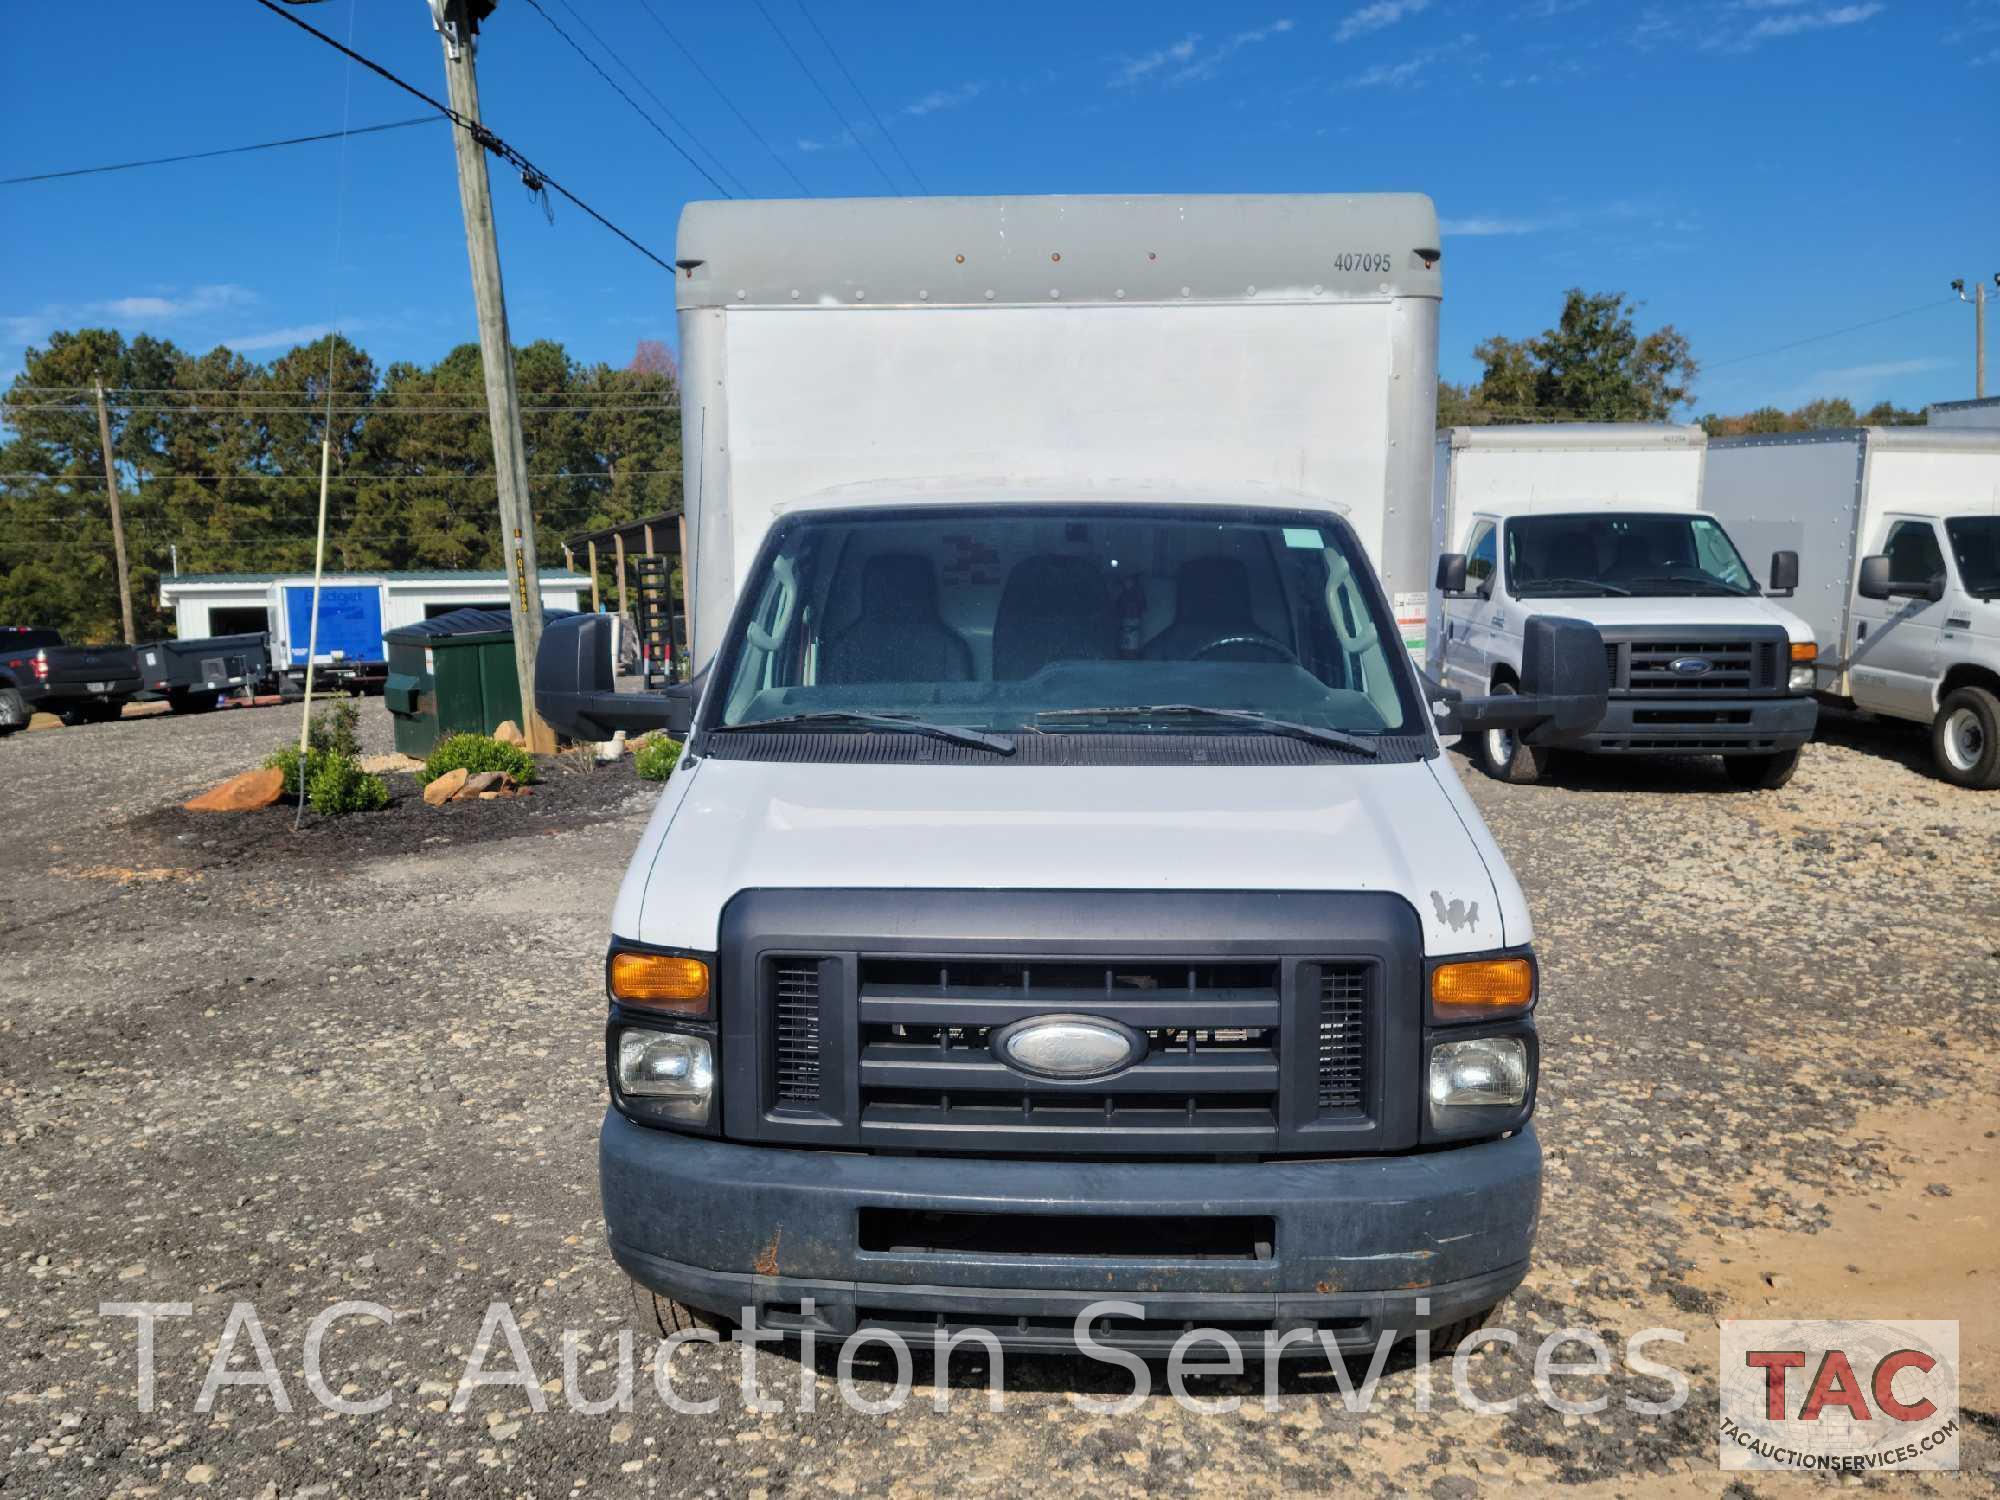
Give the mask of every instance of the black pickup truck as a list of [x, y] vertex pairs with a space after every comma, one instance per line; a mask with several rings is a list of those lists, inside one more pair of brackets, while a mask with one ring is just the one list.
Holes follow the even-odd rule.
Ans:
[[66, 644], [57, 629], [0, 625], [0, 735], [26, 725], [35, 711], [54, 712], [74, 721], [97, 722], [118, 718], [126, 702], [141, 689], [140, 673], [133, 648], [126, 646], [87, 646]]

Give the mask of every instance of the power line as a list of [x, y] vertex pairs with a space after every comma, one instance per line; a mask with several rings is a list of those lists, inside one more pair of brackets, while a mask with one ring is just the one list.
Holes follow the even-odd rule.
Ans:
[[860, 101], [873, 119], [877, 127], [917, 186], [920, 192], [928, 196], [929, 190], [889, 130], [886, 124], [843, 61], [802, 0], [795, 0], [798, 9]]
[[[553, 19], [537, 0], [526, 1], [574, 51], [616, 92], [685, 160], [724, 197], [731, 197], [735, 196], [684, 147], [670, 134], [621, 86]], [[677, 126], [682, 123], [676, 119]], [[686, 129], [685, 125], [681, 125], [681, 129]], [[600, 38], [600, 46], [604, 45]], [[669, 118], [673, 118], [669, 110]], [[588, 29], [587, 23], [582, 23]], [[645, 87], [642, 81], [641, 88]]]
[[806, 197], [814, 196], [790, 164], [777, 152], [703, 66], [695, 55], [653, 10], [650, 0], [638, 0], [640, 7], [730, 110], [749, 133]]
[[400, 129], [434, 122], [435, 116], [424, 116], [372, 125], [269, 141], [243, 146], [75, 169], [71, 169], [0, 179], [0, 186], [9, 186], [188, 162], [319, 142]]
[[337, 50], [424, 103], [466, 131], [476, 142], [520, 173], [532, 192], [548, 187], [668, 273], [673, 274], [673, 266], [540, 169], [484, 125], [472, 120], [290, 12], [274, 0], [256, 0], [257, 4]]
[[763, 0], [752, 0], [766, 22], [842, 126], [846, 134], [863, 153], [888, 185], [892, 193], [901, 192], [859, 134], [843, 115], [839, 107], [775, 20]]
[[1737, 356], [1707, 364], [1703, 369], [1710, 371], [1788, 351], [1802, 346], [1862, 330], [1950, 304], [1956, 299], [1946, 298], [1936, 300], [1881, 317], [1800, 339], [1767, 349]]
[[687, 123], [674, 113], [672, 109], [630, 64], [613, 49], [569, 0], [559, 0], [563, 7], [604, 52], [612, 57], [624, 71], [655, 103], [672, 123], [684, 132], [695, 146], [702, 151], [738, 192], [747, 195], [749, 191], [737, 174], [730, 170], [714, 149], [701, 140]]

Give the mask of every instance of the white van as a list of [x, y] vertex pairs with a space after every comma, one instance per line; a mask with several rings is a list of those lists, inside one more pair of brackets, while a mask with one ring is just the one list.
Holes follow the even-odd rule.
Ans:
[[[1467, 1329], [1524, 1275], [1538, 1214], [1536, 967], [1523, 895], [1440, 748], [1434, 716], [1498, 714], [1529, 735], [1584, 730], [1603, 709], [1603, 647], [1589, 626], [1538, 621], [1519, 699], [1447, 705], [1425, 690], [1406, 644], [1423, 626], [1439, 281], [1436, 213], [1422, 197], [1189, 197], [695, 204], [683, 214], [678, 254], [698, 709], [612, 911], [601, 1188], [612, 1251], [671, 1327], [700, 1316], [826, 1333], [986, 1331], [1004, 1345], [1065, 1350], [1110, 1300], [1124, 1305], [1100, 1339], [1164, 1357], [1190, 1323], [1219, 1325], [1253, 1357], [1371, 1347], [1382, 1333]], [[551, 622], [537, 664], [538, 709], [573, 738], [687, 722], [688, 698], [612, 693], [596, 616]]]
[[1928, 728], [1937, 772], [1956, 785], [1989, 789], [2000, 785], [2000, 428], [1866, 428], [1718, 440], [1711, 446], [1704, 504], [1750, 544], [1792, 547], [1803, 557], [1807, 580], [1797, 603], [1823, 646], [1817, 685], [1831, 701]]
[[[1610, 706], [1596, 730], [1564, 747], [1602, 756], [1721, 755], [1731, 780], [1748, 789], [1783, 787], [1815, 726], [1812, 631], [1799, 617], [1764, 594], [1751, 565], [1718, 518], [1699, 509], [1707, 436], [1696, 426], [1603, 423], [1455, 428], [1439, 435], [1433, 481], [1442, 544], [1452, 552], [1439, 576], [1442, 627], [1431, 636], [1433, 671], [1444, 683], [1472, 695], [1517, 691], [1526, 623], [1549, 612], [1592, 622], [1602, 634], [1611, 679]], [[1498, 727], [1472, 740], [1474, 756], [1489, 776], [1526, 783], [1542, 776], [1552, 750]], [[1798, 576], [1794, 551], [1770, 559], [1771, 594], [1788, 599]]]

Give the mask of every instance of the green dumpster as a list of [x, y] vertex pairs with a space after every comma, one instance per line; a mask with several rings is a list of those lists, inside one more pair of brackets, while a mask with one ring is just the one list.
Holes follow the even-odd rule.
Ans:
[[441, 739], [460, 732], [490, 734], [504, 721], [520, 722], [522, 709], [510, 616], [498, 610], [462, 609], [387, 632], [388, 673], [384, 701], [394, 719], [394, 744], [399, 753], [426, 758]]

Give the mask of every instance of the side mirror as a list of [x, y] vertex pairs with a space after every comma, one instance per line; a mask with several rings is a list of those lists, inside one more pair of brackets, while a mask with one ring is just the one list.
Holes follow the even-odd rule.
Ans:
[[1450, 703], [1449, 723], [1439, 725], [1443, 733], [1476, 734], [1492, 729], [1514, 729], [1533, 744], [1557, 742], [1595, 729], [1608, 709], [1610, 674], [1604, 642], [1597, 628], [1586, 621], [1536, 615], [1527, 621], [1524, 630], [1520, 692]]
[[616, 690], [611, 653], [614, 616], [580, 613], [548, 620], [536, 658], [534, 697], [537, 713], [559, 733], [577, 742], [609, 740], [620, 728], [630, 735], [661, 730], [684, 739], [692, 722], [697, 690], [694, 684], [678, 684], [660, 693], [621, 693]]
[[1774, 552], [1771, 559], [1769, 593], [1774, 596], [1791, 597], [1797, 589], [1799, 578], [1799, 563], [1797, 551], [1780, 550]]
[[1862, 597], [1874, 600], [1887, 600], [1890, 596], [1890, 564], [1887, 556], [1878, 554], [1864, 557], [1860, 565], [1857, 589]]
[[1436, 572], [1436, 586], [1444, 596], [1453, 596], [1465, 593], [1467, 578], [1467, 558], [1465, 554], [1445, 553], [1438, 557]]

